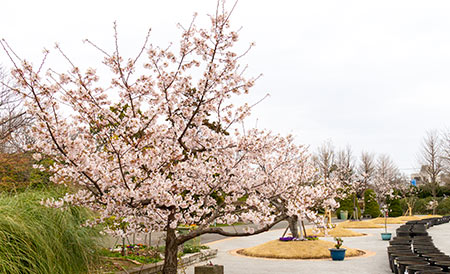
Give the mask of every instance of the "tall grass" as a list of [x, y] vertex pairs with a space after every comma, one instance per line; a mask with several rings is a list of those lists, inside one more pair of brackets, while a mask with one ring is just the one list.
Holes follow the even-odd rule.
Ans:
[[91, 214], [86, 210], [74, 207], [64, 211], [43, 206], [39, 202], [44, 198], [61, 196], [61, 190], [52, 189], [48, 190], [29, 190], [16, 195], [0, 194], [0, 273], [37, 273], [41, 274], [52, 273], [62, 274], [67, 273], [88, 273], [88, 268], [96, 259], [95, 250], [100, 239], [98, 230], [80, 226]]

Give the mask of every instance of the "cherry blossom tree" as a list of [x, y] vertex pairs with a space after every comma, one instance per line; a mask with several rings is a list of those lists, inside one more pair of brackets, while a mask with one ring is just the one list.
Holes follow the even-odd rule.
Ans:
[[[312, 177], [313, 170], [306, 166], [305, 150], [293, 144], [291, 136], [285, 138], [260, 130], [241, 132], [236, 129], [250, 113], [251, 105], [234, 106], [229, 99], [248, 93], [257, 78], [247, 78], [244, 74], [245, 68], [238, 63], [243, 54], [238, 54], [234, 48], [238, 33], [230, 29], [230, 12], [225, 9], [223, 2], [219, 2], [216, 13], [210, 16], [211, 26], [208, 30], [197, 27], [194, 20], [189, 27], [183, 29], [178, 51], [154, 46], [147, 42], [134, 59], [120, 56], [117, 30], [115, 26], [115, 51], [109, 53], [90, 41], [85, 40], [104, 55], [103, 63], [112, 72], [108, 87], [94, 68], [81, 69], [56, 45], [57, 50], [70, 66], [68, 71], [58, 72], [46, 66], [45, 60], [37, 66], [19, 58], [4, 40], [0, 43], [14, 64], [12, 75], [19, 85], [13, 90], [25, 97], [27, 110], [37, 120], [31, 131], [36, 138], [33, 148], [40, 152], [34, 157], [51, 156], [56, 162], [51, 168], [54, 183], [75, 184], [78, 190], [57, 201], [47, 201], [47, 205], [61, 207], [68, 204], [88, 207], [99, 213], [99, 217], [90, 221], [90, 225], [105, 224], [107, 233], [123, 237], [135, 232], [166, 231], [164, 273], [177, 273], [177, 247], [190, 239], [206, 233], [215, 233], [227, 236], [245, 236], [266, 231], [279, 222], [293, 215], [318, 220], [314, 207], [319, 203], [335, 206], [330, 190], [318, 183], [305, 182], [304, 177]], [[238, 221], [257, 224], [257, 228], [239, 232], [228, 232], [219, 227], [209, 227], [214, 222], [232, 224]], [[179, 236], [176, 231], [178, 225], [196, 225], [197, 229]]]
[[264, 151], [256, 157], [257, 166], [261, 176], [267, 185], [272, 185], [271, 194], [272, 195], [271, 202], [282, 212], [286, 212], [288, 216], [289, 227], [294, 238], [302, 238], [303, 234], [298, 232], [298, 227], [305, 232], [299, 224], [304, 220], [308, 220], [321, 227], [324, 227], [324, 219], [318, 213], [318, 208], [328, 208], [333, 209], [338, 206], [335, 200], [339, 186], [334, 180], [324, 180], [318, 173], [306, 148], [302, 146], [295, 145], [291, 136], [284, 138], [278, 137], [271, 142], [277, 146], [272, 146], [269, 151]]
[[354, 194], [354, 212], [357, 212], [356, 204], [359, 198], [363, 198], [365, 192], [372, 183], [375, 171], [374, 155], [366, 152], [362, 152], [360, 157], [358, 166], [355, 168], [356, 172], [354, 176], [353, 184], [351, 185], [351, 189]]
[[386, 204], [386, 199], [393, 197], [393, 189], [399, 188], [398, 183], [399, 172], [397, 167], [389, 156], [384, 154], [378, 156], [377, 163], [376, 172], [373, 183], [373, 188], [376, 194], [379, 205], [382, 206]]
[[[320, 146], [312, 157], [314, 166], [316, 167], [318, 177], [326, 184], [332, 186], [340, 186], [332, 192], [336, 194], [339, 188], [342, 190], [342, 181], [338, 181], [338, 177], [336, 174], [337, 169], [336, 160], [336, 155], [334, 146], [331, 140], [327, 140]], [[327, 225], [331, 227], [331, 215], [332, 207], [325, 206], [325, 215], [327, 218]]]

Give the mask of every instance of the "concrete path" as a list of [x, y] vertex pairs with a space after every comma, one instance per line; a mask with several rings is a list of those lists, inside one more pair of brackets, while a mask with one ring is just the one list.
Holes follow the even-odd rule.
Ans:
[[450, 255], [450, 223], [446, 223], [446, 224], [437, 225], [432, 227], [427, 230], [430, 236], [432, 236], [433, 241], [434, 245], [447, 255]]
[[[315, 274], [324, 273], [338, 273], [346, 274], [350, 273], [367, 274], [384, 274], [391, 273], [388, 264], [386, 248], [389, 243], [381, 240], [380, 234], [385, 229], [352, 229], [356, 231], [368, 234], [367, 236], [357, 237], [348, 237], [344, 238], [344, 245], [351, 248], [361, 249], [369, 252], [369, 256], [357, 258], [347, 258], [341, 262], [332, 261], [331, 259], [321, 260], [287, 260], [256, 258], [246, 257], [232, 254], [234, 250], [258, 245], [280, 237], [283, 232], [282, 228], [257, 235], [240, 238], [229, 238], [212, 242], [207, 244], [212, 248], [216, 248], [219, 250], [217, 258], [213, 259], [212, 263], [225, 265], [225, 274], [241, 274], [290, 273], [311, 273]], [[396, 228], [400, 225], [389, 225], [388, 231], [394, 233]], [[184, 272], [190, 274], [194, 274], [194, 266], [190, 266]], [[333, 238], [322, 238], [329, 241], [333, 241]]]

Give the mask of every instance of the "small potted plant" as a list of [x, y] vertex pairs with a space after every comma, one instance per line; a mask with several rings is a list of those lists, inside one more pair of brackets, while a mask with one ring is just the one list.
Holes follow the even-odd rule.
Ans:
[[388, 209], [386, 205], [384, 205], [382, 209], [382, 211], [384, 215], [385, 220], [384, 224], [385, 228], [385, 232], [380, 234], [382, 235], [381, 236], [382, 240], [390, 240], [392, 235], [392, 234], [387, 232], [387, 223], [388, 213]]
[[332, 260], [336, 261], [340, 261], [344, 260], [345, 256], [345, 252], [346, 250], [345, 248], [341, 248], [343, 242], [342, 238], [338, 237], [335, 237], [336, 245], [335, 243], [335, 248], [329, 248]]

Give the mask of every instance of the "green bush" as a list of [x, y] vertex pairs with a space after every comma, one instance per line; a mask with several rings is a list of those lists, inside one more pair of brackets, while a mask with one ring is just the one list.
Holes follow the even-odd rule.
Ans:
[[403, 215], [403, 212], [402, 207], [400, 201], [400, 199], [394, 199], [392, 200], [388, 200], [389, 210], [389, 217], [398, 217]]
[[208, 246], [200, 245], [193, 245], [186, 244], [183, 248], [183, 253], [187, 254], [191, 253], [195, 253], [199, 252], [203, 249], [209, 249], [209, 247]]
[[[340, 219], [340, 213], [343, 209], [344, 210], [348, 211], [348, 218], [351, 219], [353, 218], [354, 208], [354, 202], [353, 200], [355, 196], [353, 195], [351, 195], [344, 199], [339, 199], [338, 202], [340, 203], [340, 207], [337, 209], [336, 213], [338, 218]], [[358, 203], [356, 204], [358, 211], [358, 218], [362, 217], [361, 216], [361, 210], [359, 207]]]
[[81, 226], [90, 215], [87, 210], [75, 207], [64, 210], [50, 208], [40, 205], [41, 200], [50, 196], [57, 197], [62, 195], [62, 191], [28, 190], [16, 195], [4, 194], [0, 196], [0, 273], [40, 273], [44, 274], [57, 273], [87, 273], [89, 265], [96, 260], [96, 249], [99, 238], [99, 232], [95, 229]]
[[[431, 214], [433, 210], [429, 210], [426, 208], [428, 203], [432, 200], [433, 200], [433, 197], [429, 196], [429, 197], [418, 199], [415, 205], [414, 206], [414, 210], [413, 210], [415, 214]], [[437, 200], [439, 203], [439, 204], [437, 209], [438, 211], [440, 206], [442, 207], [440, 208], [445, 207], [446, 203], [442, 206], [440, 205], [442, 203], [443, 199], [440, 197], [438, 197]], [[442, 210], [444, 211], [445, 209], [443, 208]]]
[[436, 210], [437, 214], [444, 215], [449, 215], [450, 213], [450, 198], [448, 197], [446, 198], [445, 198], [441, 201], [440, 202]]
[[[403, 212], [401, 204], [399, 198], [391, 199], [388, 198], [387, 201], [389, 212], [389, 217], [398, 217], [403, 215]], [[398, 195], [399, 193], [400, 192], [396, 191], [395, 190], [394, 195]]]
[[10, 154], [4, 153], [0, 153], [0, 191], [5, 192], [3, 191], [10, 192], [23, 191], [28, 188], [42, 188], [51, 185], [49, 178], [50, 178], [50, 173], [33, 168], [33, 164], [39, 164], [48, 167], [53, 163], [53, 160], [46, 158], [37, 161], [32, 158], [32, 153], [26, 152], [28, 153], [16, 153]]
[[405, 198], [403, 198], [399, 200], [399, 204], [402, 211], [402, 212], [406, 212], [408, 210], [408, 206], [406, 201]]
[[425, 200], [427, 199], [418, 199], [414, 206], [413, 212], [416, 214], [426, 214], [426, 204]]
[[379, 217], [381, 214], [380, 208], [378, 203], [376, 199], [376, 195], [373, 189], [367, 189], [364, 194], [364, 205], [365, 203], [364, 215], [368, 215], [372, 217], [373, 218]]

